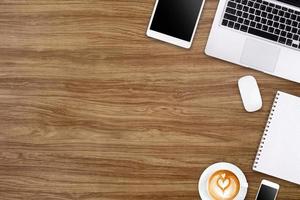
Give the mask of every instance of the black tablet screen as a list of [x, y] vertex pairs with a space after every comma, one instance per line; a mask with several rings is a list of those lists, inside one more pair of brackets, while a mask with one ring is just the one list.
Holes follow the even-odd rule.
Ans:
[[201, 6], [203, 0], [159, 0], [153, 19], [150, 29], [177, 38], [187, 41], [191, 40]]

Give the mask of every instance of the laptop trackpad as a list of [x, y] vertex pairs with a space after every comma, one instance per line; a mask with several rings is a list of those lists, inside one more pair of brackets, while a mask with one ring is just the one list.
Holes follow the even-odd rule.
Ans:
[[273, 73], [275, 69], [277, 63], [281, 48], [274, 45], [270, 44], [253, 39], [247, 37], [244, 47], [240, 61], [241, 63], [257, 69], [259, 69], [268, 72]]

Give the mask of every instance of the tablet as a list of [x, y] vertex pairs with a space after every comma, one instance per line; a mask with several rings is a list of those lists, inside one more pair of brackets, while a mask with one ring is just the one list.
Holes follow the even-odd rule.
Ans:
[[192, 43], [193, 38], [196, 31], [197, 26], [204, 3], [204, 0], [156, 0], [155, 6], [153, 11], [147, 31], [147, 36], [154, 38], [182, 47], [186, 48], [190, 48]]

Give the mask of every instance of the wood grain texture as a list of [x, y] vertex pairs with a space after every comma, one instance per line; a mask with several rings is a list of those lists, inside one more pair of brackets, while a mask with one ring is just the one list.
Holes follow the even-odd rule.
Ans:
[[[278, 89], [300, 96], [299, 84], [294, 83], [241, 67], [206, 56], [203, 52], [217, 5], [217, 0], [207, 0], [192, 49], [186, 50], [145, 37], [145, 31], [153, 8], [154, 0], [4, 0], [0, 3], [0, 139], [0, 200], [99, 200], [156, 200], [160, 199], [177, 200], [198, 199], [197, 182], [202, 171], [212, 163], [223, 161], [234, 163], [244, 171], [250, 184], [247, 200], [253, 199], [262, 177], [281, 183], [281, 189], [278, 199], [287, 200], [300, 200], [300, 187], [296, 185], [253, 172], [251, 168], [273, 98]], [[237, 87], [237, 78], [249, 74], [253, 75], [257, 78], [263, 96], [264, 104], [262, 111], [251, 114], [246, 113], [243, 109]]]

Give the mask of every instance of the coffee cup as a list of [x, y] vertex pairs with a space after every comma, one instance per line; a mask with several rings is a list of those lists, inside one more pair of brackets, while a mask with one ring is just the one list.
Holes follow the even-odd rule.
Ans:
[[212, 165], [205, 169], [201, 176], [199, 180], [198, 186], [199, 194], [202, 200], [244, 200], [247, 194], [248, 184], [245, 176], [241, 170], [236, 166], [229, 163], [221, 162]]

